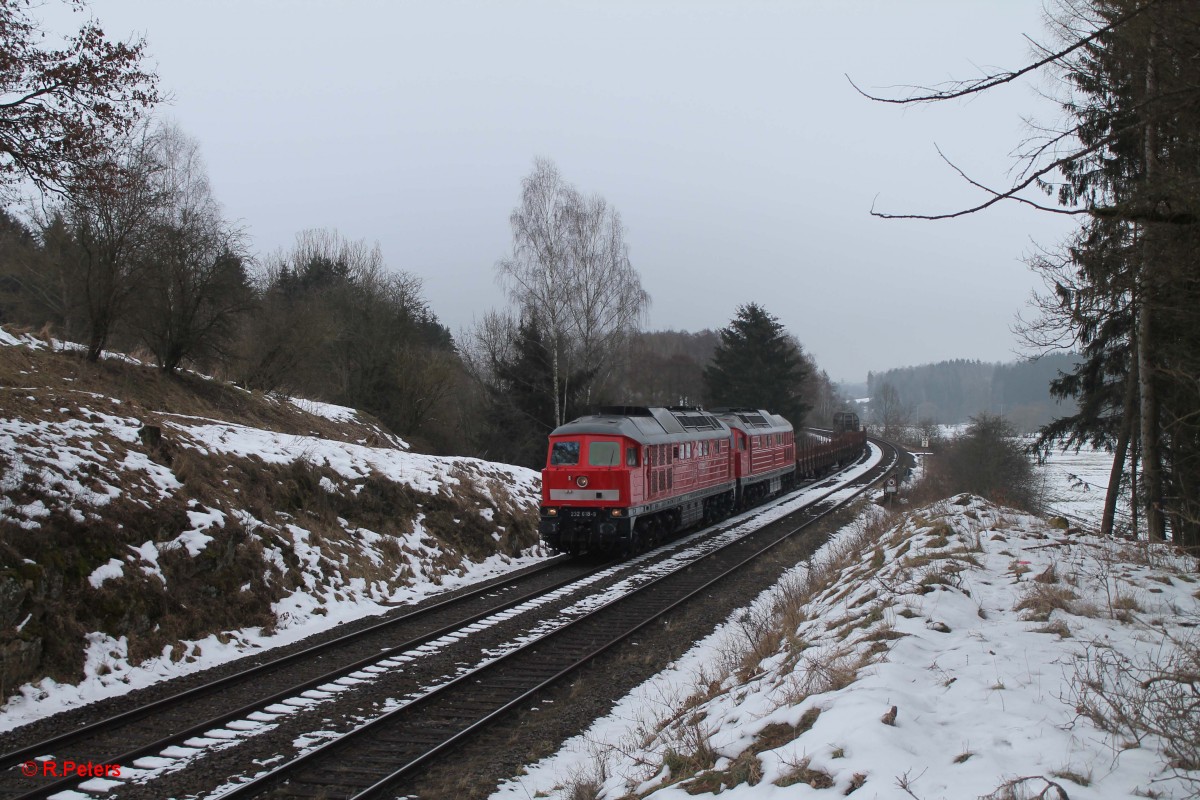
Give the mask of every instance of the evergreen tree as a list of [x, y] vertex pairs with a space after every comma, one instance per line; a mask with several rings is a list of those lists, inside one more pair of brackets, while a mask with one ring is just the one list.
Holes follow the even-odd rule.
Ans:
[[1087, 221], [1050, 282], [1052, 293], [1041, 305], [1048, 318], [1036, 324], [1041, 332], [1060, 327], [1063, 337], [1044, 341], [1045, 347], [1080, 346], [1086, 359], [1077, 370], [1055, 382], [1055, 392], [1079, 399], [1080, 413], [1044, 430], [1042, 440], [1115, 442], [1120, 471], [1126, 444], [1131, 454], [1130, 478], [1141, 466], [1137, 504], [1143, 513], [1146, 536], [1200, 548], [1200, 383], [1193, 377], [1200, 372], [1200, 275], [1195, 256], [1200, 235], [1200, 7], [1194, 0], [1062, 0], [1052, 24], [1060, 46], [1043, 48], [1036, 61], [1018, 70], [1001, 72], [896, 99], [879, 98], [898, 103], [920, 103], [967, 97], [1045, 68], [1064, 90], [1062, 101], [1066, 124], [1027, 141], [1018, 178], [1004, 191], [986, 190], [986, 200], [951, 213], [878, 215], [941, 220], [969, 214], [1010, 199], [1046, 209], [1021, 192], [1035, 186], [1056, 197], [1064, 213], [1086, 216]]
[[810, 368], [798, 345], [776, 318], [755, 302], [738, 307], [737, 315], [728, 326], [719, 332], [720, 342], [709, 365], [704, 370], [704, 381], [707, 401], [710, 406], [738, 406], [764, 409], [784, 416], [797, 428], [803, 425], [808, 408], [802, 399], [805, 384], [810, 375]]
[[1194, 256], [1200, 192], [1200, 90], [1200, 68], [1194, 56], [1200, 48], [1200, 12], [1195, 3], [1178, 0], [1090, 0], [1085, 6], [1102, 33], [1062, 67], [1075, 90], [1066, 106], [1082, 149], [1061, 166], [1066, 180], [1058, 194], [1063, 204], [1086, 206], [1091, 214], [1078, 245], [1069, 254], [1079, 292], [1059, 293], [1078, 336], [1092, 352], [1081, 373], [1057, 385], [1076, 394], [1085, 413], [1065, 426], [1069, 437], [1094, 436], [1097, 428], [1115, 443], [1120, 463], [1132, 437], [1141, 460], [1141, 489], [1148, 536], [1165, 539], [1169, 527], [1177, 544], [1200, 545], [1200, 502], [1195, 491], [1200, 481], [1200, 426], [1196, 421], [1200, 400], [1193, 376], [1200, 359], [1198, 273]]
[[[536, 315], [529, 314], [518, 323], [509, 349], [490, 366], [491, 382], [486, 388], [488, 398], [487, 425], [483, 433], [481, 448], [488, 458], [538, 469], [545, 465], [547, 435], [556, 427], [554, 394], [546, 390], [553, 386], [555, 378], [552, 349]], [[563, 410], [568, 420], [578, 416], [582, 409], [581, 396], [589, 381], [586, 373], [576, 372], [567, 376], [569, 386], [574, 387], [567, 397]]]

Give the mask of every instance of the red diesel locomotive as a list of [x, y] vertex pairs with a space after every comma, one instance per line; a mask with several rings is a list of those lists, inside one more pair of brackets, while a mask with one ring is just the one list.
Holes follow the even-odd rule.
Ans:
[[560, 426], [551, 433], [547, 465], [542, 474], [542, 500], [539, 529], [543, 542], [553, 551], [577, 554], [588, 552], [631, 554], [651, 547], [678, 530], [724, 518], [736, 508], [759, 501], [795, 484], [796, 454], [793, 427], [780, 416], [753, 409], [726, 409], [710, 412], [695, 408], [610, 407]]

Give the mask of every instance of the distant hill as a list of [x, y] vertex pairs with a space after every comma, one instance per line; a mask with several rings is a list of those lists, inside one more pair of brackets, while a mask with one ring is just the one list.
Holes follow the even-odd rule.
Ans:
[[968, 360], [956, 360], [894, 369], [868, 374], [868, 395], [874, 398], [885, 383], [895, 389], [902, 404], [910, 410], [914, 422], [927, 419], [942, 424], [961, 423], [982, 412], [1003, 415], [1019, 431], [1031, 431], [1059, 416], [1074, 412], [1074, 404], [1059, 403], [1049, 393], [1049, 383], [1061, 372], [1070, 371], [1079, 359], [1074, 354], [1044, 356], [1035, 360], [1006, 363], [992, 363]]

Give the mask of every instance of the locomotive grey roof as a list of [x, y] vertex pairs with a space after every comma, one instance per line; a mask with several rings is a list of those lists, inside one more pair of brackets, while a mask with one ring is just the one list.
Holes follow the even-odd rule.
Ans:
[[640, 442], [650, 444], [667, 441], [690, 441], [729, 436], [730, 430], [723, 420], [698, 408], [677, 408], [620, 406], [600, 408], [597, 414], [581, 417], [564, 424], [551, 432], [552, 436], [579, 434], [592, 434], [625, 436]]
[[732, 428], [736, 428], [753, 435], [784, 432], [793, 430], [791, 423], [783, 417], [761, 409], [745, 408], [717, 408], [712, 412]]

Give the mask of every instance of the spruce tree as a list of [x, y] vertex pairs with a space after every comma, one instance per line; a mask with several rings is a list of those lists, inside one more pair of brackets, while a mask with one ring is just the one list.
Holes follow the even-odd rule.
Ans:
[[797, 344], [777, 318], [755, 303], [740, 306], [730, 325], [719, 332], [720, 342], [709, 365], [704, 370], [704, 381], [707, 401], [710, 406], [753, 407], [783, 415], [796, 427], [802, 426], [809, 407], [802, 401], [802, 390], [809, 376], [810, 369]]
[[[1045, 316], [1032, 331], [1060, 331], [1064, 336], [1045, 338], [1042, 347], [1078, 346], [1085, 356], [1078, 369], [1055, 380], [1052, 389], [1061, 396], [1078, 398], [1080, 412], [1044, 428], [1040, 444], [1095, 442], [1111, 446], [1118, 452], [1111, 488], [1116, 489], [1126, 449], [1132, 454], [1129, 478], [1140, 469], [1136, 505], [1145, 521], [1142, 532], [1151, 539], [1171, 538], [1177, 544], [1200, 549], [1200, 381], [1200, 270], [1195, 254], [1200, 246], [1200, 58], [1200, 5], [1193, 0], [1063, 0], [1051, 23], [1058, 46], [1042, 48], [1033, 63], [902, 97], [877, 99], [906, 105], [972, 96], [1040, 70], [1048, 70], [1063, 91], [1064, 126], [1026, 141], [1018, 178], [998, 192], [963, 174], [987, 196], [974, 206], [940, 214], [873, 214], [890, 218], [947, 219], [973, 213], [1007, 200], [1087, 218], [1082, 229], [1050, 276], [1053, 293], [1041, 303]], [[1050, 209], [1022, 192], [1040, 186], [1066, 208]], [[1110, 529], [1115, 494], [1107, 499], [1105, 529]]]

